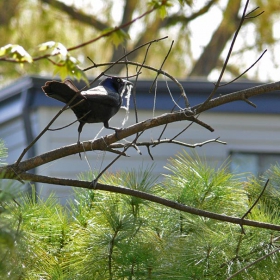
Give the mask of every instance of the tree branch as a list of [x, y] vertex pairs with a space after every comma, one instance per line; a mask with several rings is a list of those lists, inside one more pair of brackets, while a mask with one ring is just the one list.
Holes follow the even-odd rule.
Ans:
[[273, 230], [280, 231], [280, 225], [276, 225], [267, 223], [260, 222], [229, 216], [218, 214], [184, 205], [180, 203], [176, 202], [147, 193], [131, 189], [126, 188], [121, 186], [115, 186], [98, 183], [93, 187], [91, 182], [69, 179], [56, 178], [52, 177], [38, 175], [26, 173], [22, 173], [20, 176], [22, 180], [26, 180], [34, 182], [39, 182], [43, 183], [59, 185], [64, 186], [70, 186], [88, 189], [102, 190], [103, 191], [113, 192], [136, 197], [153, 202], [166, 206], [170, 208], [185, 212], [192, 214], [201, 216], [220, 221], [223, 221], [239, 225], [245, 225], [259, 228], [263, 228]]
[[[4, 176], [9, 176], [6, 174], [15, 174], [27, 171], [34, 168], [52, 161], [74, 154], [85, 151], [100, 150], [107, 150], [107, 147], [119, 140], [126, 138], [139, 132], [169, 123], [186, 120], [190, 121], [194, 121], [197, 119], [192, 115], [187, 115], [185, 111], [178, 111], [180, 112], [167, 113], [138, 123], [125, 128], [118, 132], [118, 139], [115, 134], [111, 134], [93, 141], [87, 141], [83, 142], [83, 145], [73, 144], [57, 149], [48, 152], [30, 159], [20, 162], [17, 164], [13, 164], [0, 168], [0, 173]], [[243, 101], [253, 96], [263, 94], [280, 89], [280, 82], [272, 83], [251, 88], [232, 93], [210, 100], [202, 109], [201, 104], [196, 105], [190, 109], [198, 114], [208, 110], [231, 102], [240, 100]]]
[[[117, 62], [109, 62], [97, 64], [95, 62], [94, 65], [83, 69], [83, 71], [87, 71], [93, 68], [97, 68], [99, 67], [111, 65], [116, 64], [124, 64], [138, 66], [138, 67], [148, 69], [157, 73], [157, 74], [161, 74], [167, 77], [177, 84], [180, 89], [181, 93], [181, 94], [185, 100], [186, 105], [190, 103], [189, 102], [184, 89], [181, 83], [175, 78], [171, 75], [165, 71], [153, 67], [145, 64], [131, 61], [121, 61], [121, 60]], [[131, 53], [132, 52], [128, 53], [131, 54]]]
[[[175, 140], [171, 139], [165, 139], [140, 142], [134, 143], [138, 146], [154, 146], [152, 147], [162, 144], [174, 144], [186, 147], [193, 148], [197, 147], [201, 147], [207, 144], [212, 143], [219, 143], [225, 145], [228, 143], [218, 140], [220, 138], [215, 138], [217, 139], [210, 139], [200, 143], [190, 144]], [[127, 146], [131, 144], [129, 143], [115, 143], [111, 145], [110, 144], [110, 148], [114, 149], [118, 148], [122, 148]]]
[[186, 26], [190, 21], [194, 20], [199, 17], [203, 15], [208, 12], [213, 5], [218, 1], [216, 0], [211, 0], [204, 6], [197, 11], [193, 13], [189, 16], [181, 15], [177, 13], [165, 18], [163, 22], [162, 23], [160, 28], [168, 27], [176, 25], [178, 23], [182, 23], [182, 25]]
[[121, 29], [123, 29], [137, 21], [143, 17], [144, 17], [151, 13], [157, 9], [158, 8], [154, 7], [153, 8], [149, 10], [137, 17], [126, 23], [114, 28], [113, 29], [108, 31], [93, 39], [76, 46], [68, 48], [67, 50], [70, 51], [80, 48], [97, 41], [102, 38], [109, 36], [113, 33]]
[[92, 15], [88, 15], [82, 12], [80, 12], [75, 8], [60, 1], [54, 0], [39, 0], [43, 3], [47, 4], [60, 11], [65, 13], [74, 20], [76, 20], [82, 23], [92, 26], [98, 30], [103, 30], [109, 27], [107, 24], [102, 22], [98, 20]]
[[[165, 18], [164, 20], [159, 19], [161, 18], [156, 18], [152, 23], [147, 26], [143, 32], [139, 37], [137, 42], [133, 45], [137, 46], [142, 44], [147, 41], [151, 40], [152, 37], [160, 30], [166, 27], [173, 26], [177, 24], [182, 20], [182, 25], [186, 26], [189, 22], [206, 13], [212, 6], [218, 0], [211, 0], [203, 7], [198, 11], [193, 13], [192, 15], [188, 17], [181, 15], [178, 16], [178, 13], [175, 14]], [[138, 54], [134, 53], [129, 57], [130, 60], [134, 60]], [[147, 33], [146, 30], [150, 30]]]
[[226, 280], [230, 280], [234, 278], [236, 276], [242, 272], [246, 270], [257, 263], [265, 259], [273, 254], [274, 254], [280, 251], [280, 248], [278, 248], [265, 255], [257, 259], [251, 263], [247, 265], [241, 269], [236, 272], [226, 279]]
[[200, 112], [206, 111], [212, 108], [220, 106], [227, 103], [240, 100], [240, 101], [244, 101], [250, 97], [259, 95], [278, 90], [280, 90], [280, 82], [273, 82], [275, 83], [271, 83], [254, 87], [252, 88], [246, 89], [236, 92], [228, 94], [209, 100], [207, 104], [203, 105], [203, 108], [198, 108], [201, 107], [203, 103], [197, 105], [191, 108], [197, 114], [202, 113]]
[[241, 219], [244, 219], [252, 210], [256, 205], [264, 193], [269, 182], [269, 179], [268, 179], [265, 184], [261, 192], [255, 201], [247, 211], [242, 217]]

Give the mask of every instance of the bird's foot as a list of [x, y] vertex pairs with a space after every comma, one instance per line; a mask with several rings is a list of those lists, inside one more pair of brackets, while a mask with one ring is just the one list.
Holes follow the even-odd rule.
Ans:
[[122, 128], [114, 128], [116, 137], [119, 141], [120, 140], [119, 133], [119, 132], [123, 130]]
[[[78, 148], [81, 144], [80, 140], [79, 139], [77, 142]], [[80, 160], [82, 160], [81, 153], [80, 151], [79, 154]]]

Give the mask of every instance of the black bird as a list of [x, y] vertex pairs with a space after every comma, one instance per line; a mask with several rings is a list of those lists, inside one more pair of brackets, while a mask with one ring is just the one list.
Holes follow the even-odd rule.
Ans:
[[85, 123], [96, 123], [103, 122], [105, 128], [112, 129], [117, 132], [119, 128], [110, 127], [108, 122], [112, 116], [116, 114], [120, 108], [122, 103], [122, 99], [121, 94], [128, 84], [133, 85], [131, 82], [122, 79], [118, 77], [109, 77], [100, 82], [99, 86], [89, 89], [90, 90], [80, 92], [70, 79], [65, 81], [65, 82], [49, 81], [41, 88], [47, 96], [58, 100], [64, 103], [69, 103], [72, 98], [76, 96], [69, 106], [72, 109], [80, 123], [78, 129], [78, 144], [80, 141], [80, 134]]

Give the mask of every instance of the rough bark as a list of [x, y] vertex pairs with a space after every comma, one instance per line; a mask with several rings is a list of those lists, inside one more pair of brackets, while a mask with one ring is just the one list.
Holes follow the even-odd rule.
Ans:
[[241, 0], [229, 0], [229, 1], [225, 10], [223, 18], [220, 24], [214, 33], [210, 41], [206, 47], [205, 47], [203, 52], [195, 64], [189, 75], [190, 76], [208, 76], [213, 69], [218, 65], [219, 58], [227, 43], [230, 40], [237, 28], [239, 21], [238, 13], [241, 7]]
[[0, 26], [3, 25], [8, 25], [11, 19], [12, 18], [16, 15], [20, 0], [8, 0], [10, 1], [4, 0], [0, 0]]

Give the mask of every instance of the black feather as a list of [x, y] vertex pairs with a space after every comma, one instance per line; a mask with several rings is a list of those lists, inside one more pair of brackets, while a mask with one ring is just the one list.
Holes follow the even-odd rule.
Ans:
[[115, 115], [120, 109], [122, 102], [121, 94], [127, 84], [133, 84], [128, 81], [115, 77], [110, 77], [100, 82], [99, 86], [90, 89], [86, 91], [79, 92], [79, 91], [72, 81], [66, 80], [65, 82], [49, 81], [41, 88], [47, 96], [58, 100], [66, 104], [73, 100], [69, 105], [75, 114], [80, 123], [78, 130], [78, 143], [80, 140], [80, 134], [85, 123], [96, 123], [103, 122], [105, 128], [112, 129], [116, 131], [119, 129], [110, 127], [108, 123], [111, 117]]

